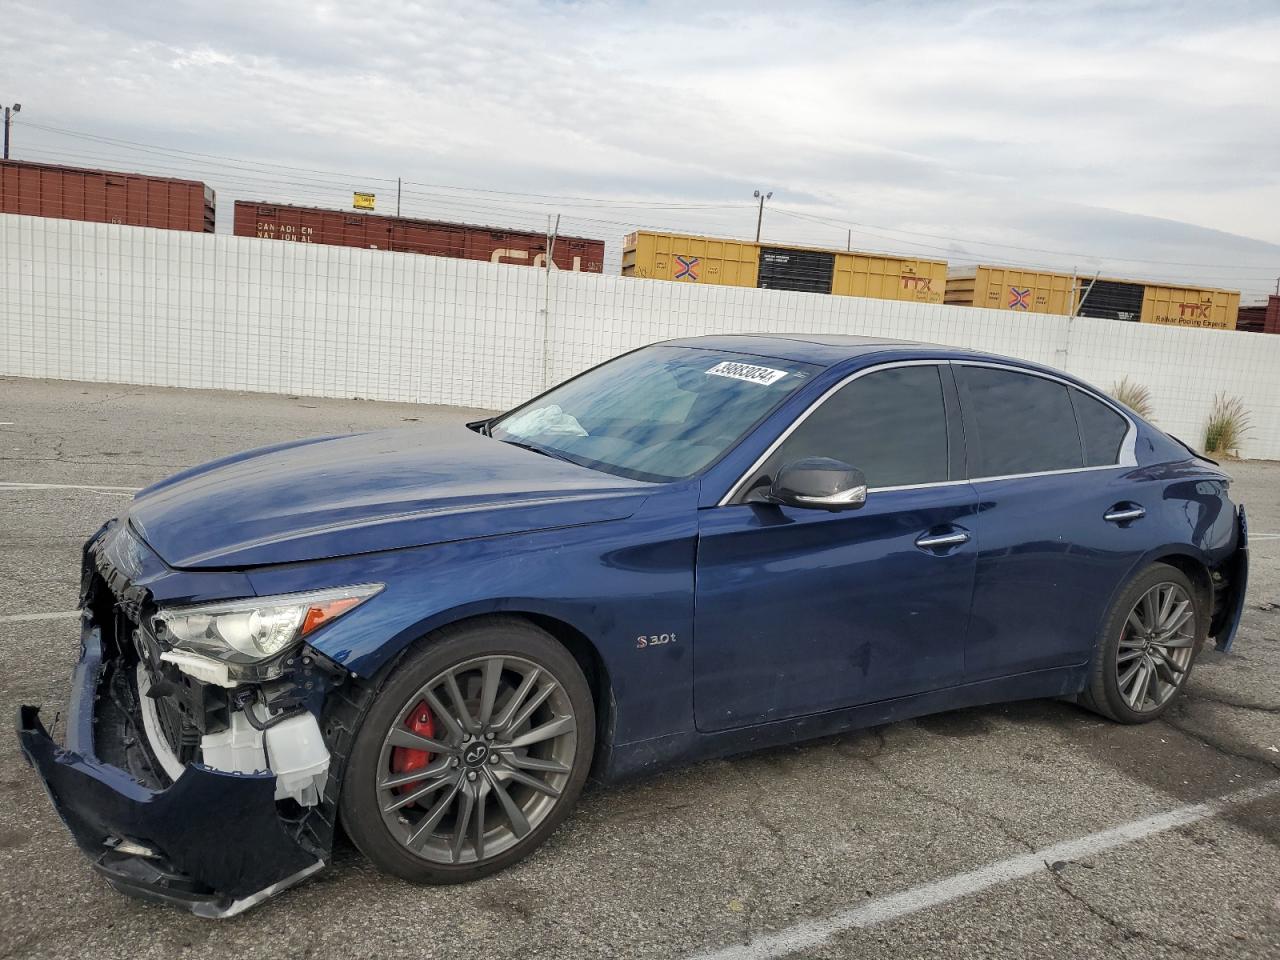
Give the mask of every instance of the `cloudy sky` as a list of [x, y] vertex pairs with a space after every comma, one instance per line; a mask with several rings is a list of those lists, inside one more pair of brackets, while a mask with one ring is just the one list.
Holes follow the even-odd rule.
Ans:
[[1274, 288], [1280, 264], [1280, 2], [968, 3], [700, 2], [435, 2], [368, 0], [362, 3], [0, 0], [0, 103], [23, 102], [14, 131], [14, 156], [199, 177], [217, 188], [223, 211], [237, 198], [288, 200], [342, 208], [355, 188], [376, 191], [380, 210], [393, 205], [398, 176], [406, 214], [540, 228], [549, 213], [563, 215], [561, 231], [617, 240], [638, 225], [741, 236], [755, 233], [754, 189], [774, 191], [763, 220], [766, 239], [883, 250], [971, 262], [1033, 264], [1244, 288], [1247, 300]]

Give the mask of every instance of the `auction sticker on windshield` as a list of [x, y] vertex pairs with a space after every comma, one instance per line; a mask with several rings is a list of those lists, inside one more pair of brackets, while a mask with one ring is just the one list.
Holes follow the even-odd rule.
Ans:
[[724, 361], [706, 371], [708, 375], [712, 375], [726, 377], [764, 385], [771, 385], [787, 375], [786, 371], [738, 362]]

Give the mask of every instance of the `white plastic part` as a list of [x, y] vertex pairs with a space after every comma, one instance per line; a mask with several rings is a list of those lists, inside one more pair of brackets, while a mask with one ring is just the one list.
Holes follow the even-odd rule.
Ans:
[[238, 683], [230, 678], [227, 664], [201, 655], [179, 650], [170, 650], [161, 654], [161, 660], [175, 665], [184, 673], [198, 680], [226, 688], [234, 688]]
[[230, 723], [227, 729], [219, 733], [204, 735], [201, 740], [202, 758], [205, 765], [221, 771], [247, 773], [268, 770], [263, 743], [263, 733], [253, 728], [248, 719], [241, 711], [233, 711], [230, 715]]
[[114, 840], [110, 838], [106, 841], [106, 845], [116, 852], [131, 856], [137, 856], [152, 859], [161, 857], [159, 851], [147, 845], [131, 840]]
[[228, 729], [220, 733], [204, 736], [201, 743], [203, 762], [212, 768], [230, 772], [250, 773], [268, 770], [276, 776], [275, 799], [291, 798], [304, 807], [319, 804], [327, 776], [330, 755], [324, 743], [316, 718], [309, 712], [299, 713], [261, 731], [254, 728], [242, 711], [232, 711]]
[[277, 778], [276, 798], [291, 797], [304, 807], [319, 803], [327, 777], [330, 755], [325, 745], [315, 716], [309, 712], [302, 712], [270, 727], [264, 733], [268, 761]]

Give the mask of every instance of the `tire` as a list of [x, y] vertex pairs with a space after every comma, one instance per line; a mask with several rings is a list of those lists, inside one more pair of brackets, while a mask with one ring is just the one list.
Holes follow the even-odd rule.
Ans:
[[[1166, 712], [1186, 683], [1207, 634], [1209, 613], [1201, 593], [1182, 571], [1163, 563], [1154, 563], [1134, 578], [1122, 591], [1109, 610], [1095, 648], [1087, 684], [1078, 701], [1087, 708], [1119, 723], [1135, 724], [1153, 721]], [[1179, 611], [1190, 614], [1176, 630], [1165, 629], [1182, 615]], [[1165, 621], [1160, 619], [1166, 598], [1170, 598]], [[1146, 690], [1138, 690], [1147, 674]], [[1159, 637], [1167, 637], [1168, 643], [1157, 642]], [[1184, 611], [1180, 605], [1185, 601], [1189, 605]]]
[[502, 617], [442, 629], [428, 636], [386, 676], [355, 737], [339, 803], [341, 823], [356, 846], [380, 869], [415, 883], [446, 884], [465, 882], [497, 872], [529, 855], [552, 834], [576, 802], [588, 774], [595, 745], [595, 712], [590, 687], [575, 658], [549, 634], [520, 618]]

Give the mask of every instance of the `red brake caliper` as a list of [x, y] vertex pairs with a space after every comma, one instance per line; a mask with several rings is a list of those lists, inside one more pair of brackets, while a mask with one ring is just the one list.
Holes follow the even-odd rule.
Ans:
[[[392, 773], [405, 773], [426, 768], [430, 762], [433, 755], [427, 751], [413, 748], [394, 747], [391, 756]], [[405, 721], [405, 726], [412, 732], [421, 736], [431, 738], [435, 738], [435, 719], [423, 700], [417, 704]], [[421, 780], [399, 786], [398, 792], [405, 792], [416, 787]]]

